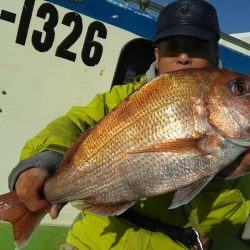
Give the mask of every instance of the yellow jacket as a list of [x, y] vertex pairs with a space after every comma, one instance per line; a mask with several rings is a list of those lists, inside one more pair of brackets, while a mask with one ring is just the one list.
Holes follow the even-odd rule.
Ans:
[[[213, 239], [218, 239], [238, 229], [247, 219], [249, 212], [249, 198], [247, 190], [247, 184], [249, 177], [247, 176], [239, 180], [231, 181], [216, 180], [212, 181], [191, 201], [189, 206], [192, 218], [197, 223], [200, 235], [205, 235]], [[102, 217], [83, 211], [84, 218], [76, 221], [69, 232], [67, 242], [79, 249], [164, 249], [178, 250], [179, 249], [186, 249], [186, 247], [177, 242], [172, 241], [169, 237], [160, 233], [154, 233], [138, 227], [125, 220], [114, 217]], [[83, 131], [97, 122], [132, 92], [136, 90], [141, 84], [143, 78], [137, 77], [134, 82], [124, 85], [114, 86], [111, 91], [106, 93], [97, 95], [86, 107], [72, 107], [68, 113], [52, 122], [36, 136], [27, 142], [21, 154], [21, 160], [23, 160], [45, 151], [53, 151], [62, 154], [80, 134]], [[168, 209], [174, 193], [169, 193], [160, 196], [141, 200], [132, 208], [140, 213], [165, 223], [181, 227], [186, 227], [190, 226], [188, 218], [185, 214], [184, 207], [180, 207], [173, 210]]]

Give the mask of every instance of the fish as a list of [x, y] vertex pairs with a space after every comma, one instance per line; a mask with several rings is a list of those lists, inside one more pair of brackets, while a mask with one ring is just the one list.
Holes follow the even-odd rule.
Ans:
[[[60, 166], [54, 174], [46, 180], [43, 191], [45, 198], [52, 204], [62, 205], [68, 203], [79, 209], [83, 209], [104, 216], [115, 216], [121, 214], [142, 198], [160, 195], [168, 192], [175, 191], [173, 200], [169, 208], [173, 209], [188, 203], [210, 182], [217, 173], [232, 162], [250, 147], [250, 76], [224, 69], [186, 69], [163, 74], [144, 84], [137, 90], [130, 95], [93, 126], [80, 135], [65, 154]], [[11, 221], [14, 231], [14, 237], [18, 247], [23, 246], [43, 217], [44, 213], [33, 213], [26, 208], [14, 191], [0, 196], [0, 220]]]

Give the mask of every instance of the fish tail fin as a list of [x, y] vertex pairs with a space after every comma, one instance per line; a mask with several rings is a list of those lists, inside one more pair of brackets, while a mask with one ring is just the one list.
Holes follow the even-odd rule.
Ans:
[[14, 237], [16, 245], [16, 249], [22, 248], [28, 241], [32, 233], [45, 215], [45, 213], [37, 212], [33, 212], [29, 211], [26, 207], [20, 200], [16, 194], [17, 193], [13, 191], [5, 194], [0, 195], [0, 221], [6, 221], [11, 223], [13, 228]]

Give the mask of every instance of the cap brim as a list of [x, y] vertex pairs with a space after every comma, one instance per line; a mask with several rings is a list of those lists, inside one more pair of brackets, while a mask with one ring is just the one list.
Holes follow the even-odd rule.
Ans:
[[159, 42], [159, 41], [169, 37], [181, 35], [195, 37], [200, 39], [209, 40], [218, 40], [218, 38], [215, 33], [214, 33], [210, 31], [196, 26], [188, 25], [181, 25], [179, 26], [171, 27], [159, 33], [153, 40], [155, 42]]

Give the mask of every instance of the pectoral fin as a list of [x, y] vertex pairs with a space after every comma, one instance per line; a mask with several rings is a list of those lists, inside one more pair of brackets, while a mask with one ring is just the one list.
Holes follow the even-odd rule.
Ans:
[[85, 210], [91, 212], [104, 216], [110, 216], [119, 215], [126, 211], [128, 209], [135, 204], [135, 201], [131, 202], [110, 203], [108, 204], [97, 204], [89, 203], [83, 200], [79, 200], [71, 202], [71, 205], [79, 209]]
[[193, 153], [201, 155], [205, 154], [207, 153], [203, 151], [200, 146], [200, 142], [206, 137], [204, 136], [197, 138], [185, 138], [177, 139], [173, 141], [168, 141], [156, 143], [151, 144], [143, 146], [127, 152], [129, 154], [141, 153], [158, 152], [165, 152], [186, 153]]
[[175, 193], [174, 197], [170, 206], [169, 209], [173, 209], [186, 204], [192, 200], [209, 182], [213, 179], [214, 175], [211, 176], [194, 183], [179, 190]]

